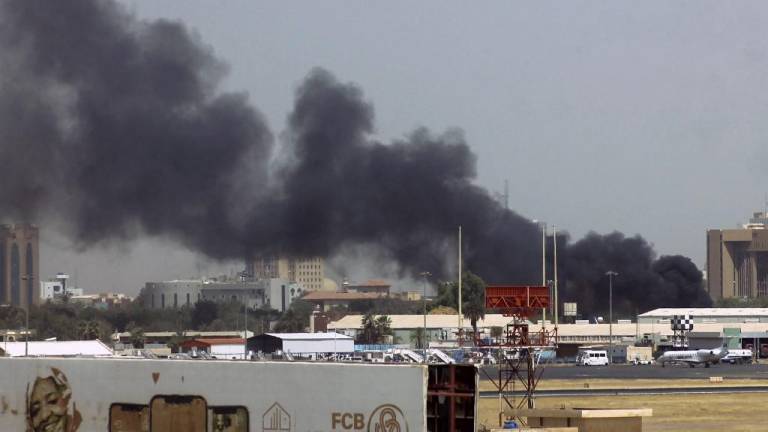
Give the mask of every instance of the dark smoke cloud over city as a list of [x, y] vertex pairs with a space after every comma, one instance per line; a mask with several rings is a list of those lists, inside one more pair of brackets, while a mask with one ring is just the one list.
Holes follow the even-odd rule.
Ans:
[[[218, 88], [227, 68], [197, 36], [178, 22], [138, 20], [113, 1], [79, 0], [64, 2], [12, 0], [0, 4], [0, 157], [4, 164], [0, 193], [0, 210], [6, 219], [62, 223], [79, 246], [86, 248], [95, 244], [149, 235], [170, 238], [216, 259], [236, 259], [259, 252], [330, 256], [346, 245], [376, 245], [384, 258], [397, 262], [405, 275], [427, 270], [447, 278], [447, 262], [455, 257], [457, 226], [464, 226], [466, 266], [490, 282], [536, 283], [540, 281], [540, 227], [497, 203], [486, 190], [476, 185], [476, 159], [459, 130], [435, 133], [420, 128], [392, 144], [374, 141], [374, 109], [359, 87], [342, 82], [323, 69], [312, 70], [297, 90], [287, 129], [278, 141], [259, 112], [244, 94], [222, 92]], [[561, 261], [565, 283], [563, 298], [588, 302], [601, 297], [607, 268], [620, 272], [616, 295], [635, 305], [689, 302], [702, 296], [700, 271], [685, 257], [666, 257], [656, 260], [652, 248], [641, 237], [626, 238], [617, 233], [606, 236], [592, 234], [568, 246], [563, 238]]]

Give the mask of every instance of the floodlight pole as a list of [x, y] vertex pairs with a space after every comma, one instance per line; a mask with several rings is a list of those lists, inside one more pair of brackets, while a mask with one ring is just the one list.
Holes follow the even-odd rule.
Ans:
[[613, 322], [612, 315], [612, 285], [613, 277], [618, 276], [617, 272], [611, 270], [605, 273], [609, 278], [609, 354], [608, 359], [610, 364], [612, 364], [612, 353], [613, 339], [612, 326]]
[[427, 357], [427, 347], [426, 343], [427, 329], [427, 324], [426, 301], [426, 293], [427, 289], [428, 277], [431, 276], [431, 273], [426, 271], [421, 273], [421, 275], [424, 279], [423, 284], [423, 327], [422, 344], [422, 348], [424, 352], [423, 362], [426, 363]]

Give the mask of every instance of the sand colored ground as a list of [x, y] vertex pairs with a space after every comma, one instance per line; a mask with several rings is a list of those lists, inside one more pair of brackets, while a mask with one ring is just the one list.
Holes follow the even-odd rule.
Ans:
[[[633, 396], [624, 396], [564, 398], [539, 398], [536, 407], [546, 408], [573, 407], [598, 408], [653, 408], [653, 417], [644, 419], [644, 432], [658, 432], [665, 431], [690, 432], [706, 430], [737, 432], [768, 431], [768, 394], [757, 394]], [[495, 427], [498, 421], [498, 400], [486, 398], [479, 402], [479, 425]]]
[[[768, 386], [768, 379], [725, 379], [719, 383], [713, 383], [706, 379], [591, 379], [587, 380], [579, 379], [542, 379], [537, 388], [541, 390], [572, 389], [611, 389], [634, 388], [660, 388], [701, 387], [714, 388], [726, 386]], [[480, 380], [480, 391], [496, 391], [497, 387], [491, 381]], [[515, 390], [521, 390], [520, 384], [516, 383]], [[768, 424], [765, 429], [768, 431]]]

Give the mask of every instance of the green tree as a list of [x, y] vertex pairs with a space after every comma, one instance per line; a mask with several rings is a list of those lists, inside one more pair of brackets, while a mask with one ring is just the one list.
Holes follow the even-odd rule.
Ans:
[[126, 325], [126, 329], [130, 334], [130, 342], [133, 347], [137, 349], [143, 349], [146, 339], [145, 333], [142, 327], [137, 326], [135, 322], [131, 322]]
[[99, 323], [95, 320], [81, 320], [78, 324], [78, 333], [81, 340], [89, 340], [98, 339], [100, 336], [100, 330]]
[[392, 323], [391, 319], [386, 315], [382, 315], [377, 317], [375, 324], [376, 333], [377, 339], [376, 343], [380, 343], [384, 342], [385, 335], [386, 336], [392, 335], [391, 325]]
[[465, 318], [469, 319], [475, 335], [477, 335], [477, 321], [485, 318], [485, 282], [478, 276], [469, 271], [464, 271], [462, 279], [462, 311]]
[[208, 325], [219, 317], [219, 309], [217, 304], [211, 301], [205, 300], [196, 303], [191, 313], [191, 324], [194, 329], [200, 329]]
[[279, 332], [304, 332], [309, 326], [309, 320], [313, 310], [311, 303], [302, 300], [298, 299], [292, 302], [289, 308], [281, 317], [278, 321], [274, 329]]
[[410, 340], [414, 347], [421, 349], [425, 347], [424, 329], [421, 327], [415, 329], [410, 332]]

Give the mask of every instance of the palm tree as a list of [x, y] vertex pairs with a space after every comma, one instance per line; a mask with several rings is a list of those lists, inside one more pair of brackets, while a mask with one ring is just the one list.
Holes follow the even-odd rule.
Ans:
[[376, 318], [370, 311], [361, 318], [362, 333], [359, 338], [362, 343], [371, 344], [375, 338], [376, 330]]
[[477, 336], [477, 320], [484, 319], [485, 313], [485, 282], [478, 276], [467, 270], [462, 277], [463, 286], [463, 313], [464, 317], [470, 320], [475, 337]]
[[382, 315], [377, 318], [375, 323], [376, 337], [376, 343], [380, 343], [384, 342], [384, 337], [392, 334], [391, 326], [392, 320], [386, 315]]

